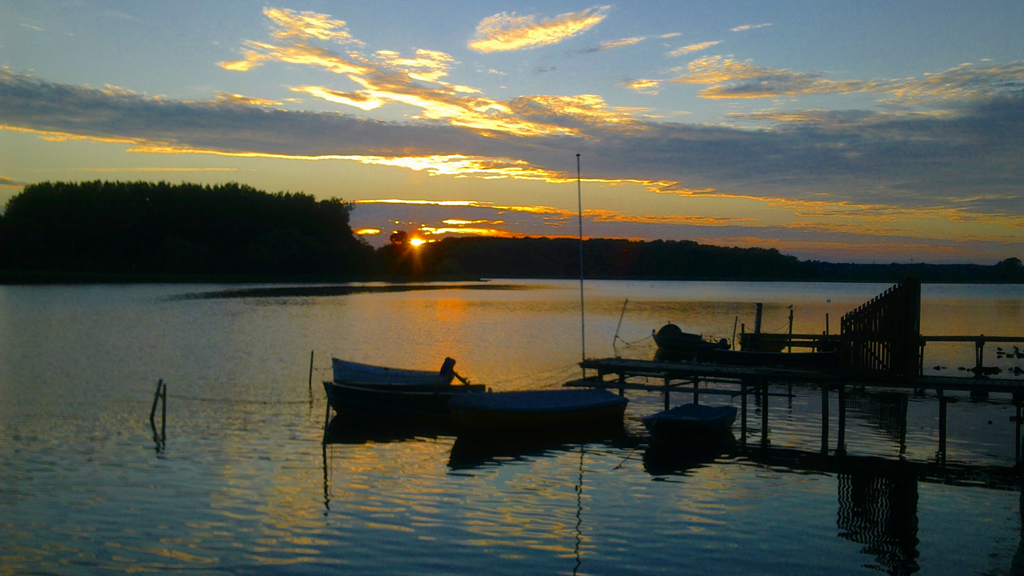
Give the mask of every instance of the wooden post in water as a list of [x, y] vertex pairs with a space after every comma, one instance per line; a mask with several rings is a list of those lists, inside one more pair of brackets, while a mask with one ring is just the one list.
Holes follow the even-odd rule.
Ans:
[[670, 379], [667, 375], [664, 380], [664, 409], [669, 411], [670, 407]]
[[827, 385], [822, 385], [821, 394], [822, 407], [821, 412], [822, 427], [821, 450], [821, 455], [827, 455], [829, 442], [829, 426], [830, 422], [829, 409], [829, 391]]
[[939, 455], [938, 455], [940, 463], [944, 463], [946, 454], [946, 418], [947, 414], [946, 399], [941, 389], [938, 389], [939, 409]]
[[1018, 394], [1014, 394], [1013, 397], [1016, 413], [1015, 419], [1015, 461], [1019, 466], [1021, 462], [1021, 420], [1022, 412], [1021, 403], [1022, 397]]
[[312, 396], [312, 380], [314, 361], [314, 351], [311, 351], [310, 359], [309, 376], [309, 392], [311, 398]]
[[762, 396], [761, 400], [762, 420], [762, 424], [761, 443], [763, 447], [767, 447], [769, 443], [768, 436], [768, 413], [769, 391], [769, 387], [767, 382], [762, 380], [760, 383]]
[[901, 395], [900, 417], [900, 448], [899, 452], [900, 456], [905, 455], [906, 449], [907, 419], [909, 402], [907, 396], [905, 395]]
[[161, 378], [158, 382], [156, 389], [149, 419], [155, 429], [155, 414], [158, 402], [160, 398], [161, 392], [163, 385], [163, 381]]
[[167, 402], [167, 386], [165, 382], [162, 386], [162, 391], [161, 395], [162, 399], [162, 413], [161, 436], [161, 441], [166, 443], [166, 424]]
[[699, 377], [694, 377], [693, 386], [693, 404], [699, 404]]
[[747, 416], [747, 379], [745, 378], [741, 380], [741, 446], [746, 446]]
[[844, 384], [839, 384], [838, 391], [838, 408], [839, 412], [838, 421], [837, 446], [836, 454], [845, 454], [845, 437], [846, 415], [846, 392]]
[[788, 347], [787, 352], [792, 353], [792, 343], [793, 325], [794, 311], [791, 305], [789, 312], [788, 340]]

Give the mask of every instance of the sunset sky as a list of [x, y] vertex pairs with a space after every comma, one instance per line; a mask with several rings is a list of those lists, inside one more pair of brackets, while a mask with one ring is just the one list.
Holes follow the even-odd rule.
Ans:
[[594, 4], [575, 2], [303, 2], [283, 4], [236, 1], [112, 2], [0, 1], [0, 205], [30, 183], [43, 181], [126, 180], [248, 184], [262, 190], [304, 192], [358, 203], [351, 222], [371, 244], [381, 245], [393, 230], [418, 231], [428, 239], [458, 234], [574, 236], [577, 232], [576, 153], [581, 155], [584, 234], [589, 237], [690, 240], [721, 245], [772, 247], [805, 259], [866, 262], [994, 262], [1024, 253], [1024, 1], [978, 2], [673, 1]]

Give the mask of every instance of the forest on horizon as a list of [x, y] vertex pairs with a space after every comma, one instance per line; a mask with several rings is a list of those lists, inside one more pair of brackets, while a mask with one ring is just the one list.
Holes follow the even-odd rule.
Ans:
[[[414, 245], [406, 233], [393, 234], [390, 243], [376, 250], [353, 234], [349, 221], [353, 205], [336, 198], [322, 201], [303, 193], [268, 193], [238, 183], [216, 185], [92, 181], [79, 183], [47, 182], [30, 185], [10, 200], [0, 219], [0, 283], [123, 282], [276, 282], [501, 278], [578, 278], [580, 269], [577, 239], [525, 237], [521, 238], [465, 237]], [[1024, 283], [1024, 268], [1019, 258], [1009, 258], [989, 266], [972, 264], [862, 264], [803, 261], [770, 248], [741, 248], [704, 245], [692, 241], [593, 239], [584, 241], [584, 276], [595, 279], [897, 282], [908, 275], [930, 282]]]

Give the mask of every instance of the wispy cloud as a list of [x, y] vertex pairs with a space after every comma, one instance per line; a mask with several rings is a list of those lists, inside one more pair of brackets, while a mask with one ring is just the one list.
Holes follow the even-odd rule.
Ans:
[[567, 13], [551, 18], [546, 18], [538, 22], [535, 15], [520, 16], [503, 12], [486, 18], [478, 24], [474, 38], [467, 44], [470, 49], [483, 53], [529, 49], [557, 43], [591, 29], [602, 21], [606, 16], [610, 6], [596, 6], [579, 12]]
[[747, 31], [760, 28], [772, 26], [772, 23], [761, 23], [763, 24], [749, 25], [743, 25], [735, 27], [730, 30], [733, 32], [740, 32]]
[[631, 38], [627, 38], [610, 41], [604, 41], [600, 43], [599, 48], [601, 50], [605, 50], [627, 46], [634, 45], [643, 41], [646, 40], [646, 37], [633, 37]]
[[661, 81], [654, 79], [634, 79], [632, 80], [627, 80], [619, 83], [618, 86], [646, 94], [655, 95], [659, 93]]
[[[245, 41], [244, 60], [220, 63], [226, 69], [243, 72], [270, 61], [307, 65], [344, 75], [356, 88], [346, 90], [320, 85], [292, 86], [291, 90], [333, 103], [368, 111], [391, 105], [403, 105], [419, 111], [412, 119], [439, 121], [462, 128], [534, 137], [553, 135], [583, 136], [589, 126], [631, 128], [638, 124], [630, 117], [634, 111], [608, 107], [600, 97], [589, 95], [566, 97], [528, 96], [509, 101], [499, 101], [485, 97], [475, 87], [453, 84], [444, 80], [455, 61], [449, 54], [439, 51], [420, 49], [411, 57], [389, 50], [379, 50], [368, 56], [353, 50], [344, 57], [322, 47], [291, 39], [296, 36], [305, 39], [313, 35], [293, 21], [306, 24], [315, 17], [317, 37], [333, 38], [345, 23], [312, 13], [299, 20], [293, 12], [287, 20], [275, 11], [266, 9], [275, 27], [274, 37], [288, 41], [280, 44], [251, 41]], [[583, 21], [602, 18], [607, 6], [555, 18], [557, 22]], [[346, 42], [355, 41], [347, 31], [341, 36]]]
[[282, 106], [282, 102], [246, 96], [239, 94], [221, 92], [217, 92], [217, 97], [216, 102], [232, 105], [257, 106]]
[[347, 22], [339, 20], [332, 19], [327, 15], [308, 11], [298, 12], [288, 9], [280, 9], [265, 7], [263, 13], [278, 27], [273, 33], [274, 38], [283, 39], [295, 38], [302, 40], [314, 39], [344, 43], [358, 43], [345, 28]]
[[0, 176], [0, 188], [20, 188], [28, 184], [15, 180], [5, 176]]
[[799, 72], [791, 70], [761, 67], [748, 61], [738, 61], [720, 56], [711, 56], [698, 59], [689, 63], [687, 72], [669, 81], [675, 83], [712, 85], [699, 93], [702, 97], [712, 99], [762, 98], [816, 94], [873, 93], [883, 95], [883, 102], [906, 105], [950, 101], [984, 100], [1009, 91], [1024, 88], [1024, 64], [1016, 63], [1000, 66], [975, 67], [966, 64], [941, 72], [908, 79], [830, 80], [822, 72]]
[[698, 43], [684, 46], [669, 52], [666, 55], [670, 57], [676, 57], [685, 54], [703, 50], [716, 45], [720, 43], [720, 41], [707, 41], [709, 42]]
[[282, 45], [249, 40], [245, 41], [241, 60], [221, 62], [217, 64], [227, 70], [245, 72], [270, 61], [276, 61], [294, 64], [315, 65], [337, 74], [366, 73], [369, 69], [326, 49], [314, 46], [302, 41], [314, 39], [341, 43], [363, 45], [346, 30], [344, 21], [332, 19], [327, 15], [310, 12], [297, 13], [291, 10], [282, 10], [267, 7], [262, 12], [273, 24], [272, 37], [285, 41]]
[[216, 172], [238, 172], [238, 168], [206, 168], [184, 167], [129, 167], [127, 168], [93, 168], [81, 169], [82, 172], [99, 173], [109, 174], [110, 173], [193, 173]]
[[979, 91], [993, 97], [962, 102], [946, 113], [766, 112], [748, 119], [767, 123], [759, 130], [635, 120], [640, 111], [615, 109], [597, 97], [527, 97], [502, 103], [507, 117], [541, 126], [561, 126], [564, 130], [525, 137], [507, 131], [503, 137], [446, 122], [381, 122], [335, 113], [290, 111], [275, 107], [151, 98], [120, 89], [101, 89], [52, 83], [2, 70], [0, 76], [0, 128], [36, 134], [48, 139], [87, 139], [123, 143], [130, 151], [169, 154], [214, 154], [226, 157], [257, 157], [349, 162], [398, 167], [433, 175], [483, 179], [496, 178], [569, 183], [575, 175], [566, 172], [566, 149], [583, 154], [588, 181], [596, 185], [632, 185], [681, 198], [715, 198], [772, 203], [803, 217], [830, 220], [852, 218], [864, 225], [869, 217], [898, 232], [900, 222], [926, 216], [939, 227], [940, 216], [984, 226], [993, 240], [1015, 246], [1024, 227], [1024, 163], [1024, 94], [1005, 87], [1003, 74], [987, 75], [995, 84]]

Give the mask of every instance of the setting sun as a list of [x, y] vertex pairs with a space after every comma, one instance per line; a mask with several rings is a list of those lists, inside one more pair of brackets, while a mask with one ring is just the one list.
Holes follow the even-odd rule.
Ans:
[[416, 237], [409, 240], [409, 244], [415, 248], [417, 248], [426, 243], [427, 243], [427, 241], [421, 238]]

